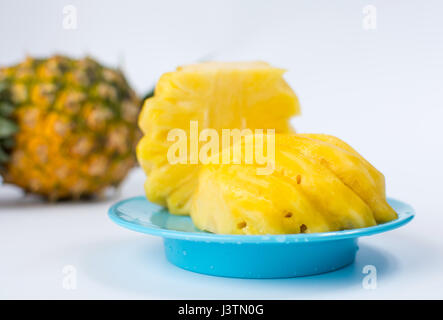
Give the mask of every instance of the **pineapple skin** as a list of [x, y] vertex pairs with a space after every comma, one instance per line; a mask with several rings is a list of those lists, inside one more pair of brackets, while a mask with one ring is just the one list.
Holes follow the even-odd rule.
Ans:
[[[273, 129], [277, 132], [288, 132], [293, 131], [289, 123], [289, 118], [300, 113], [299, 103], [295, 94], [282, 77], [284, 70], [272, 67], [264, 62], [207, 62], [177, 68], [176, 71], [164, 74], [157, 83], [153, 97], [146, 100], [139, 118], [139, 125], [144, 135], [137, 147], [137, 158], [147, 177], [145, 188], [146, 196], [150, 201], [167, 207], [172, 214], [189, 215], [192, 196], [196, 187], [201, 164], [169, 164], [167, 157], [167, 152], [173, 142], [168, 142], [166, 138], [170, 129], [182, 129], [190, 136], [190, 121], [197, 121], [199, 132], [206, 128], [216, 129], [220, 134], [222, 129]], [[189, 157], [193, 156], [188, 145]]]
[[[257, 175], [257, 166], [253, 164], [206, 164], [201, 170], [191, 209], [191, 216], [195, 225], [200, 229], [215, 233], [252, 235], [269, 234], [291, 234], [324, 232], [367, 227], [397, 219], [397, 213], [386, 203], [384, 176], [347, 144], [333, 136], [313, 134], [282, 134], [275, 137], [275, 168], [271, 175]], [[242, 141], [243, 151], [247, 142]]]
[[51, 200], [76, 198], [98, 194], [109, 186], [116, 186], [123, 180], [135, 163], [134, 149], [140, 135], [137, 125], [137, 118], [140, 107], [140, 101], [120, 71], [104, 67], [89, 57], [77, 60], [62, 56], [53, 56], [46, 59], [36, 59], [29, 57], [18, 65], [0, 69], [0, 81], [8, 86], [11, 100], [5, 102], [13, 105], [14, 111], [10, 117], [19, 128], [14, 136], [14, 145], [10, 147], [8, 160], [2, 167], [1, 173], [5, 182], [14, 184], [29, 192], [41, 195]]

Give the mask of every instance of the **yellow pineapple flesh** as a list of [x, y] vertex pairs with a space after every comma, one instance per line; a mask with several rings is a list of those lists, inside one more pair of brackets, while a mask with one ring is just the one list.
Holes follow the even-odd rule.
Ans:
[[[250, 164], [235, 164], [231, 163], [207, 164], [201, 167], [197, 189], [194, 194], [191, 210], [191, 216], [195, 225], [200, 229], [216, 233], [229, 234], [286, 234], [324, 232], [366, 227], [396, 219], [397, 215], [387, 202], [385, 194], [384, 176], [352, 148], [334, 136], [314, 134], [276, 134], [275, 139], [275, 156], [274, 167], [270, 174], [257, 174], [258, 165], [254, 162]], [[242, 152], [259, 137], [255, 134], [254, 139], [245, 139], [240, 142]], [[236, 146], [230, 149], [231, 156]], [[220, 154], [212, 157], [221, 158]]]
[[[190, 127], [191, 120], [198, 126], [198, 133], [207, 128], [216, 129], [219, 133], [224, 129], [236, 128], [241, 129], [273, 129], [277, 132], [291, 132], [289, 118], [299, 113], [299, 104], [295, 94], [282, 77], [284, 70], [272, 67], [263, 62], [230, 63], [208, 62], [178, 68], [176, 71], [164, 74], [157, 83], [154, 96], [146, 100], [139, 119], [139, 125], [145, 135], [137, 146], [137, 157], [147, 176], [145, 187], [147, 198], [151, 201], [168, 207], [170, 212], [176, 214], [189, 214], [192, 196], [196, 187], [201, 163], [193, 161], [171, 164], [168, 160], [168, 151], [174, 142], [167, 139], [169, 132], [174, 129], [183, 129], [189, 139], [193, 139]], [[188, 160], [194, 157], [196, 151], [188, 147]]]

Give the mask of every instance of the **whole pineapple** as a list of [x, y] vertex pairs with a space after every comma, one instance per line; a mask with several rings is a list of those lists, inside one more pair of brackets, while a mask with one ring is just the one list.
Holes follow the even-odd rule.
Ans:
[[135, 163], [134, 148], [139, 136], [136, 123], [140, 105], [139, 100], [120, 71], [106, 68], [90, 58], [77, 60], [62, 56], [53, 56], [47, 59], [39, 59], [29, 58], [15, 66], [0, 68], [0, 173], [5, 183], [12, 183], [30, 192], [42, 195], [52, 200], [89, 196], [99, 193], [109, 186], [118, 185]]

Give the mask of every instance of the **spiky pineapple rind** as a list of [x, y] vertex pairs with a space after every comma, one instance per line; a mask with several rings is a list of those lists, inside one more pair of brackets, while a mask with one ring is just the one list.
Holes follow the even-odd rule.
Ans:
[[17, 65], [0, 69], [0, 82], [5, 89], [5, 94], [0, 95], [0, 132], [5, 131], [5, 138], [1, 138], [0, 146], [4, 156], [2, 175], [5, 181], [15, 184], [27, 191], [40, 194], [51, 199], [68, 198], [76, 198], [99, 193], [108, 186], [119, 184], [135, 162], [133, 147], [138, 139], [139, 134], [136, 124], [140, 103], [135, 93], [129, 86], [121, 71], [105, 67], [88, 57], [80, 60], [76, 60], [63, 56], [53, 56], [46, 59], [34, 59], [29, 57]]

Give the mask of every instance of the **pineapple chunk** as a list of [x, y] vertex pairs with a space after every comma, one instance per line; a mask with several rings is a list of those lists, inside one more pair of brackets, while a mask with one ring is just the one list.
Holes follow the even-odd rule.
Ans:
[[[257, 175], [257, 164], [207, 164], [202, 167], [193, 200], [191, 214], [194, 224], [200, 229], [216, 233], [229, 234], [282, 234], [323, 232], [366, 227], [396, 219], [397, 215], [385, 200], [384, 176], [344, 142], [332, 136], [309, 134], [276, 134], [275, 139], [275, 168], [269, 175]], [[245, 150], [248, 143], [252, 143], [253, 139], [243, 139], [240, 150]]]
[[139, 125], [144, 135], [137, 147], [137, 157], [147, 176], [145, 187], [147, 198], [151, 201], [168, 207], [170, 212], [176, 214], [189, 214], [192, 195], [196, 187], [201, 164], [191, 161], [197, 151], [190, 148], [186, 163], [171, 163], [167, 158], [168, 151], [174, 142], [166, 138], [172, 129], [181, 129], [185, 131], [189, 140], [196, 137], [191, 137], [190, 121], [198, 124], [198, 135], [205, 127], [218, 130], [235, 128], [242, 129], [272, 129], [283, 133], [291, 131], [289, 118], [299, 113], [299, 104], [295, 94], [282, 77], [284, 70], [272, 67], [264, 62], [226, 63], [207, 62], [178, 68], [175, 72], [165, 73], [157, 83], [154, 97], [146, 100], [139, 118]]

